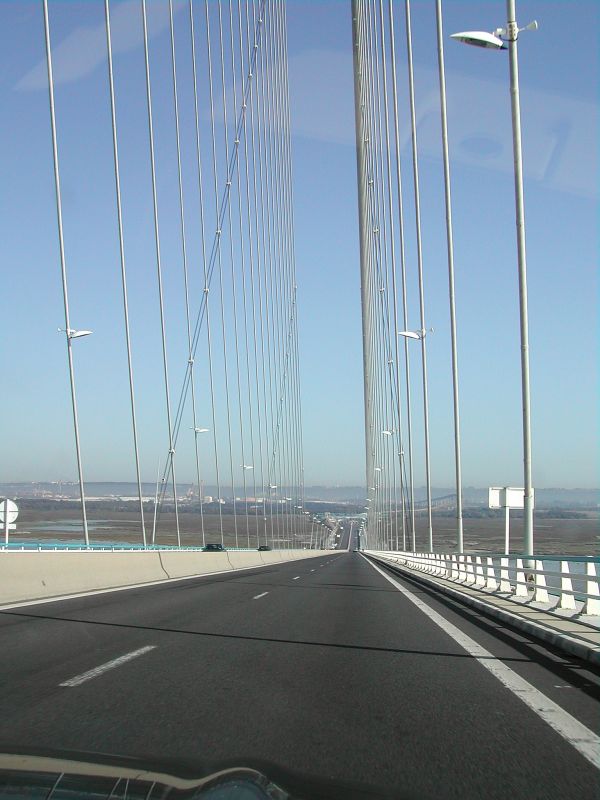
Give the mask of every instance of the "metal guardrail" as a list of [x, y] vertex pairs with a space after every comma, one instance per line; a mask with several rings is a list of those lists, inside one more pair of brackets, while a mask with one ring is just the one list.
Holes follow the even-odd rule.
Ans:
[[[203, 552], [203, 547], [168, 545], [149, 545], [145, 546], [133, 544], [91, 544], [87, 546], [82, 543], [44, 543], [36, 542], [12, 543], [0, 545], [0, 551], [45, 551], [128, 551], [143, 552], [156, 551], [184, 551]], [[230, 547], [224, 548], [224, 552], [255, 552], [258, 548], [242, 548]]]
[[599, 557], [567, 557], [539, 555], [535, 556], [498, 554], [483, 555], [397, 552], [391, 551], [365, 551], [371, 554], [414, 570], [430, 574], [467, 586], [471, 586], [494, 594], [505, 595], [522, 602], [532, 602], [550, 610], [559, 610], [568, 613], [600, 617]]

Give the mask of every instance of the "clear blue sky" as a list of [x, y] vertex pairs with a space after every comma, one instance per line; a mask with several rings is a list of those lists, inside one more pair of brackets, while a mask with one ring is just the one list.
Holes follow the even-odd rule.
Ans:
[[[597, 227], [598, 3], [520, 1], [517, 8], [521, 25], [537, 18], [539, 32], [522, 34], [520, 50], [530, 304], [534, 486], [597, 487]], [[311, 2], [289, 0], [288, 11], [306, 483], [351, 484], [363, 482], [363, 428], [359, 283], [350, 16], [349, 1]], [[465, 486], [522, 484], [518, 307], [507, 54], [462, 47], [446, 38], [453, 31], [477, 28], [491, 30], [504, 23], [504, 2], [446, 2], [444, 8], [453, 197]], [[55, 332], [63, 320], [56, 228], [41, 1], [1, 0], [0, 5], [0, 256], [2, 264], [2, 393], [0, 481], [75, 478], [64, 339]], [[77, 344], [76, 361], [86, 480], [133, 480], [130, 438], [125, 358], [121, 342], [121, 314], [102, 3], [51, 1], [52, 33], [56, 56], [57, 106], [73, 325], [94, 329], [94, 336]], [[138, 3], [112, 0], [128, 263], [144, 480], [154, 480], [157, 457], [165, 451], [155, 289], [148, 284], [147, 261], [154, 263]], [[450, 353], [433, 1], [412, 0], [421, 171], [427, 318], [436, 331], [429, 341], [433, 486], [451, 486], [453, 477]], [[172, 119], [166, 111], [156, 125], [165, 252], [178, 252], [177, 217], [167, 211], [177, 201], [174, 159], [160, 158], [172, 145]], [[412, 318], [418, 324], [405, 73], [400, 79], [403, 120], [407, 229]], [[168, 32], [160, 5], [150, 0], [152, 57], [167, 64]], [[172, 325], [173, 385], [179, 385], [184, 347], [182, 326]], [[166, 281], [168, 312], [174, 321], [181, 313], [180, 272]], [[169, 103], [168, 72], [156, 65], [156, 103]], [[182, 453], [179, 480], [194, 480], [190, 450]], [[417, 484], [424, 482], [422, 457], [416, 457]]]

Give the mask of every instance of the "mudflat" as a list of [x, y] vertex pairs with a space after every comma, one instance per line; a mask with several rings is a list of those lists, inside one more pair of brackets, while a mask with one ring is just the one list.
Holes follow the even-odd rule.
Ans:
[[[225, 546], [255, 547], [265, 543], [278, 545], [279, 540], [291, 541], [299, 546], [310, 541], [311, 527], [309, 522], [284, 514], [263, 515], [259, 514], [203, 513], [183, 510], [179, 515], [181, 545], [198, 546], [203, 543], [202, 528], [205, 541], [221, 541], [221, 527]], [[553, 518], [545, 513], [535, 520], [535, 551], [543, 554], [596, 555], [600, 554], [600, 529], [598, 515], [592, 512], [584, 518]], [[81, 512], [76, 508], [49, 510], [23, 508], [20, 512], [16, 531], [11, 536], [11, 541], [82, 541]], [[90, 540], [98, 543], [109, 542], [142, 543], [139, 511], [112, 511], [108, 509], [88, 510]], [[504, 545], [504, 517], [499, 513], [498, 518], [464, 518], [465, 551], [501, 553]], [[453, 551], [456, 540], [454, 519], [449, 516], [433, 515], [434, 549], [440, 552]], [[174, 512], [162, 512], [157, 519], [155, 540], [157, 544], [173, 545], [177, 544]], [[522, 552], [523, 520], [516, 516], [510, 523], [511, 552]], [[423, 514], [417, 517], [416, 550], [426, 550], [427, 520]], [[148, 542], [152, 539], [153, 511], [145, 509], [145, 523]], [[398, 527], [398, 547], [402, 548], [402, 531]]]

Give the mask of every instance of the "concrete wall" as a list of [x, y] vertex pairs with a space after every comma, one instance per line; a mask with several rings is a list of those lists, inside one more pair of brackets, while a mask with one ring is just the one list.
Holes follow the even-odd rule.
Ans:
[[114, 588], [254, 567], [294, 560], [330, 556], [333, 552], [298, 550], [209, 553], [190, 551], [163, 550], [159, 551], [0, 551], [0, 602], [4, 604], [67, 595], [96, 590]]

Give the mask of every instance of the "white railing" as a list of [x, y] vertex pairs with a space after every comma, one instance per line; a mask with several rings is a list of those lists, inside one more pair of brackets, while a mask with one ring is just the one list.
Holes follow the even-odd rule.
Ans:
[[528, 556], [493, 554], [480, 554], [415, 553], [386, 551], [365, 551], [366, 553], [405, 567], [490, 593], [508, 596], [517, 601], [531, 603], [547, 610], [559, 611], [563, 614], [600, 617], [599, 565], [600, 559], [592, 557]]

